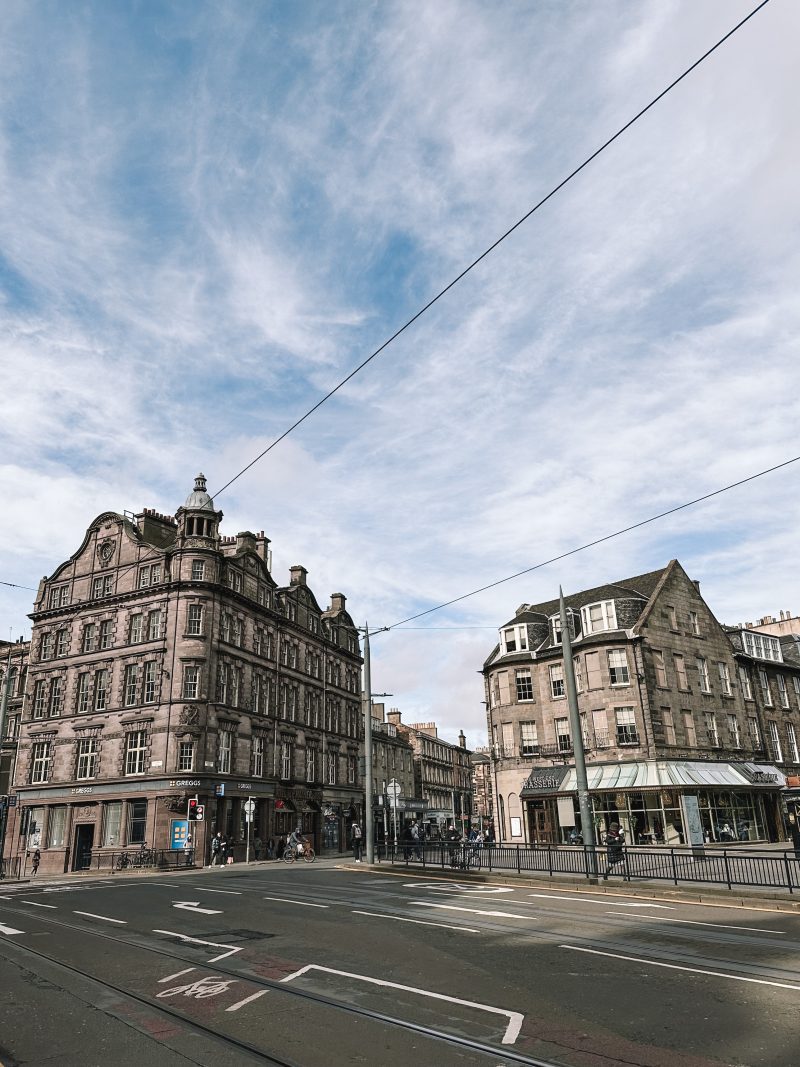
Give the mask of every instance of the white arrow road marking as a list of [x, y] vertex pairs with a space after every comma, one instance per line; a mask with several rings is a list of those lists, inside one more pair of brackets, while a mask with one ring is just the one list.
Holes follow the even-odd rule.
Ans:
[[126, 921], [121, 920], [96, 914], [82, 911], [75, 911], [72, 913], [79, 915], [93, 918], [117, 924], [126, 925]]
[[653, 966], [722, 978], [737, 981], [776, 987], [792, 990], [800, 993], [800, 985], [755, 978], [674, 964], [596, 950], [574, 945], [561, 945], [560, 948], [613, 958], [649, 966]]
[[525, 915], [521, 916], [516, 914], [493, 910], [482, 910], [432, 902], [410, 901], [409, 904], [414, 905], [469, 913], [482, 916], [497, 917], [505, 917], [517, 919], [524, 919], [530, 921], [539, 921], [534, 917]]
[[0, 924], [0, 933], [8, 935], [15, 935], [24, 933], [24, 931], [19, 930], [6, 925]]
[[427, 990], [318, 965], [311, 964], [305, 966], [281, 979], [281, 983], [287, 983], [311, 971], [317, 971], [348, 978], [387, 988], [396, 989], [447, 1002], [475, 1008], [507, 1017], [509, 1021], [502, 1040], [503, 1044], [513, 1044], [518, 1037], [524, 1018], [524, 1014], [479, 1003], [461, 999]]
[[230, 947], [232, 946], [207, 941], [176, 932], [155, 929], [153, 932], [167, 936], [175, 937], [185, 942], [219, 948], [227, 949], [227, 951], [211, 959], [207, 962], [216, 962], [238, 952], [242, 952], [242, 947]]
[[200, 901], [196, 902], [173, 902], [172, 906], [177, 909], [187, 910], [193, 912], [205, 914], [222, 914], [222, 911], [200, 907]]

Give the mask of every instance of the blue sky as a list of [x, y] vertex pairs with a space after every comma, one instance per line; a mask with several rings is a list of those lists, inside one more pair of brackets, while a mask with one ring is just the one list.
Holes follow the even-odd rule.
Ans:
[[[315, 402], [522, 214], [751, 8], [739, 2], [428, 4], [38, 3], [8, 0], [0, 43], [0, 541], [0, 580], [33, 586], [78, 547], [87, 524], [102, 510], [177, 509], [202, 469], [213, 492]], [[357, 619], [384, 626], [798, 453], [798, 221], [797, 5], [775, 0], [288, 440], [218, 498], [226, 532], [263, 528], [272, 539], [277, 580], [301, 562], [319, 599], [343, 590]], [[678, 556], [724, 622], [800, 607], [795, 568], [799, 470], [794, 467], [427, 618], [432, 630], [399, 630], [374, 640], [373, 681], [411, 721], [437, 719], [452, 740], [463, 725], [473, 745], [484, 739], [480, 666], [516, 605], [653, 569]], [[28, 633], [31, 593], [0, 587], [0, 632]]]

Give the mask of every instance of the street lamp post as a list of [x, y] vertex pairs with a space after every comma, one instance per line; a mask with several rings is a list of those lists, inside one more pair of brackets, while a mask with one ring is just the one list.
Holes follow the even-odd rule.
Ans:
[[570, 727], [572, 735], [577, 787], [583, 840], [591, 864], [590, 881], [597, 881], [594, 824], [587, 775], [584, 744], [577, 698], [577, 691], [572, 654], [571, 637], [563, 592], [560, 586], [559, 592], [561, 639], [568, 704]]

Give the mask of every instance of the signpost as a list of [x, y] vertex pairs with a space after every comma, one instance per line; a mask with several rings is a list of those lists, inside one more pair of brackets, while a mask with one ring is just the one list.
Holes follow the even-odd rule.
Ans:
[[397, 815], [398, 801], [402, 790], [400, 785], [394, 778], [387, 783], [386, 790], [392, 810], [393, 840], [394, 848], [397, 849]]
[[246, 830], [246, 864], [250, 863], [250, 841], [251, 825], [255, 808], [255, 801], [250, 797], [243, 806], [245, 812]]

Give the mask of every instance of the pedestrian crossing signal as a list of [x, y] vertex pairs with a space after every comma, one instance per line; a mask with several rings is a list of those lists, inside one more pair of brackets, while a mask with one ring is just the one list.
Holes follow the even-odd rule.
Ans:
[[189, 800], [188, 805], [188, 821], [198, 821], [198, 809], [202, 810], [198, 803], [198, 799], [194, 798]]
[[194, 817], [196, 821], [200, 822], [204, 821], [204, 805], [197, 804], [195, 810], [195, 815]]

